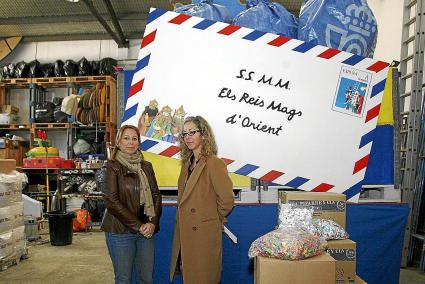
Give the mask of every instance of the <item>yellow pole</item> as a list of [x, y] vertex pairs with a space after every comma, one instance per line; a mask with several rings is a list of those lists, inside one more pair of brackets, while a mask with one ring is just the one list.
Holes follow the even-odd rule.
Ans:
[[46, 211], [48, 214], [50, 211], [50, 204], [49, 187], [49, 183], [48, 160], [48, 150], [47, 137], [42, 143], [44, 144], [46, 153], [46, 162], [45, 160], [46, 168], [45, 166], [46, 172], [46, 208], [47, 206]]

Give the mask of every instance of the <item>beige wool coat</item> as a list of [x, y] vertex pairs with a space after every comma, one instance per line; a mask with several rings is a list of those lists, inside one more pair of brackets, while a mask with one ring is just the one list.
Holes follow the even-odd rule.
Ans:
[[226, 217], [232, 209], [234, 204], [233, 184], [229, 177], [225, 163], [216, 156], [200, 157], [200, 159], [186, 183], [190, 162], [183, 163], [178, 182], [178, 201], [170, 270], [170, 282], [172, 282], [176, 268], [179, 251], [181, 255], [184, 284], [219, 284], [221, 275], [222, 253], [222, 233], [223, 225], [226, 221]]

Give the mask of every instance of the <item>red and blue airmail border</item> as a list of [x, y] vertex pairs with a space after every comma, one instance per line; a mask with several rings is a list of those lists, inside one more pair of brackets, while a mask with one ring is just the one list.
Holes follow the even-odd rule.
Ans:
[[[210, 123], [216, 136], [219, 148], [219, 155], [227, 165], [230, 172], [307, 191], [344, 193], [350, 201], [357, 201], [368, 162], [374, 131], [377, 122], [389, 64], [342, 51], [256, 30], [158, 9], [151, 9], [142, 41], [135, 71], [125, 108], [123, 123], [144, 127], [143, 121], [154, 115], [158, 119], [149, 121], [150, 126], [142, 130], [142, 150], [178, 159], [180, 150], [175, 142], [177, 134], [160, 123], [191, 115], [202, 114]], [[149, 103], [158, 109], [152, 114], [146, 114]], [[179, 49], [187, 42], [194, 49], [186, 54], [187, 47]], [[212, 75], [204, 80], [198, 73]], [[225, 82], [219, 89], [215, 89], [218, 85], [215, 81]], [[214, 66], [215, 62], [220, 62], [219, 68]], [[274, 53], [283, 55], [271, 57]], [[287, 75], [281, 70], [289, 70]], [[178, 56], [172, 52], [179, 52]]]

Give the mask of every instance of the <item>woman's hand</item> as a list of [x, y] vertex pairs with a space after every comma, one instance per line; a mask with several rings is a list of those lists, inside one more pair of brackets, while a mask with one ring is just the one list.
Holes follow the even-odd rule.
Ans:
[[155, 225], [151, 223], [145, 223], [147, 224], [142, 224], [142, 225], [139, 230], [139, 231], [143, 236], [147, 238], [151, 238], [153, 236], [155, 228]]

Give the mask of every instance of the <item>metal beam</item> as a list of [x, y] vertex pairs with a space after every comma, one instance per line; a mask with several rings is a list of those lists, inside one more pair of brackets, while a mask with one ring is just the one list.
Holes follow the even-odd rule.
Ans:
[[[35, 24], [40, 24], [63, 23], [74, 23], [98, 21], [96, 20], [91, 13], [86, 15], [65, 15], [43, 16], [21, 17], [16, 17], [0, 18], [0, 25], [12, 25]], [[130, 21], [134, 20], [139, 21], [143, 21], [147, 19], [148, 13], [125, 13], [117, 15], [117, 19], [122, 20]], [[106, 21], [112, 20], [110, 14], [99, 14]]]
[[116, 32], [118, 33], [118, 36], [121, 42], [127, 47], [129, 46], [128, 40], [126, 39], [125, 38], [121, 27], [118, 21], [113, 7], [110, 1], [111, 0], [103, 0], [103, 1], [106, 6], [110, 16]]
[[120, 38], [116, 36], [116, 34], [111, 30], [109, 26], [103, 18], [97, 11], [93, 4], [92, 0], [83, 0], [83, 1], [89, 9], [90, 11], [96, 18], [99, 22], [118, 45], [119, 48], [126, 47], [128, 47], [128, 43], [122, 42]]
[[22, 17], [18, 17], [0, 18], [0, 25], [13, 25], [34, 24], [48, 24], [62, 22], [60, 23], [69, 22], [85, 22], [96, 21], [91, 14], [87, 15], [78, 15], [56, 16], [40, 16]]
[[[81, 34], [60, 34], [50, 35], [28, 36], [24, 36], [23, 38], [23, 42], [32, 42], [53, 41], [66, 41], [89, 40], [110, 40], [110, 35], [106, 33], [102, 34], [89, 34], [85, 33], [83, 34], [79, 33]], [[131, 39], [141, 39], [144, 31], [139, 32], [141, 33], [131, 33], [125, 34], [126, 38]]]

